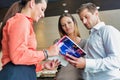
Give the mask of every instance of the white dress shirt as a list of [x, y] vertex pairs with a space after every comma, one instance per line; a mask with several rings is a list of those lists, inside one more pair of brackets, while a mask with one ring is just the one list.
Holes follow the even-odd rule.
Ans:
[[101, 22], [99, 23], [92, 28], [91, 31], [90, 35], [88, 39], [88, 41], [85, 47], [85, 51], [87, 52], [86, 59], [86, 64], [85, 71], [87, 74], [86, 80], [120, 80], [120, 69], [119, 71], [120, 67], [120, 31], [115, 28], [114, 27], [109, 25], [105, 25], [104, 22]]

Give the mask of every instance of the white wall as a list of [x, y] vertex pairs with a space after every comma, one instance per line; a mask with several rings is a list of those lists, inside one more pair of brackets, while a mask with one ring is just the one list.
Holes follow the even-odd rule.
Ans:
[[107, 24], [112, 25], [118, 29], [119, 31], [120, 29], [120, 9], [115, 10], [105, 11], [100, 12], [100, 16], [101, 20], [102, 20]]
[[[58, 30], [58, 20], [59, 16], [55, 16], [51, 17], [47, 17], [42, 20], [41, 19], [37, 25], [36, 23], [36, 28], [35, 28], [38, 44], [38, 49], [42, 49], [47, 47], [52, 44], [55, 39], [59, 37]], [[118, 29], [120, 30], [119, 24], [120, 26], [120, 20], [119, 22], [120, 18], [120, 9], [116, 10], [104, 11], [100, 11], [100, 16], [101, 20], [102, 20], [107, 24], [113, 25], [114, 26]], [[80, 20], [78, 15], [77, 14], [73, 14], [73, 15], [77, 20], [79, 26], [80, 32], [82, 38], [86, 38], [90, 35], [88, 35], [88, 31], [83, 25]]]

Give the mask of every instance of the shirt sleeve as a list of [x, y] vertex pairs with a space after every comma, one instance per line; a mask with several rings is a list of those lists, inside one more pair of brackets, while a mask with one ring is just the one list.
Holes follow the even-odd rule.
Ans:
[[85, 71], [87, 72], [91, 72], [95, 73], [96, 72], [107, 71], [111, 70], [120, 69], [120, 40], [119, 42], [120, 38], [120, 32], [116, 29], [112, 27], [106, 27], [104, 31], [105, 32], [100, 33], [102, 34], [103, 42], [104, 49], [106, 54], [104, 58], [90, 59], [86, 59], [86, 64]]
[[34, 35], [32, 30], [31, 29], [30, 30], [31, 26], [30, 22], [23, 19], [24, 20], [20, 20], [15, 22], [13, 20], [13, 25], [12, 22], [10, 25], [9, 23], [8, 32], [8, 46], [9, 50], [8, 50], [10, 54], [9, 53], [11, 61], [15, 64], [22, 64], [29, 65], [36, 64], [42, 61], [42, 59], [43, 61], [45, 57], [43, 51], [38, 51], [34, 48], [36, 48], [36, 44], [35, 35]]
[[38, 72], [42, 70], [43, 68], [42, 69], [42, 64], [36, 64], [36, 72]]

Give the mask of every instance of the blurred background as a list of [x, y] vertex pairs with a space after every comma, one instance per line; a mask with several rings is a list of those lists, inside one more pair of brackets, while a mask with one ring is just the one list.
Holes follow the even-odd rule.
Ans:
[[[38, 21], [40, 22], [36, 23], [35, 24], [35, 25], [34, 29], [36, 34], [37, 42], [37, 49], [40, 50], [41, 50], [48, 47], [48, 46], [52, 45], [54, 40], [58, 38], [59, 38], [58, 27], [58, 20], [60, 15], [66, 12], [71, 13], [76, 19], [78, 23], [79, 28], [82, 39], [83, 38], [87, 39], [89, 35], [89, 32], [84, 26], [80, 20], [78, 15], [76, 14], [76, 10], [78, 9], [81, 4], [89, 2], [95, 3], [99, 8], [100, 6], [100, 16], [101, 20], [105, 22], [107, 24], [112, 25], [118, 29], [120, 30], [120, 0], [48, 0], [48, 6], [45, 12], [45, 18]], [[19, 1], [17, 0], [0, 0], [0, 22], [2, 22], [4, 16], [10, 6], [16, 1]], [[50, 76], [51, 74], [53, 78], [53, 76], [56, 71], [56, 70], [50, 72], [48, 71], [42, 73], [50, 73], [48, 75]], [[38, 73], [38, 77], [41, 74], [41, 73]], [[46, 80], [53, 80], [49, 78], [49, 79]], [[0, 56], [1, 58], [1, 54], [0, 52]], [[44, 78], [43, 78], [44, 80], [46, 79]], [[1, 67], [1, 63], [0, 65]]]

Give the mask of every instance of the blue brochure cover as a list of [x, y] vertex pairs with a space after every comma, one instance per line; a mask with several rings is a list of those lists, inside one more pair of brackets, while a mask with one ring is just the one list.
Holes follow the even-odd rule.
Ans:
[[71, 40], [68, 36], [66, 36], [62, 37], [58, 42], [58, 45], [60, 49], [60, 53], [65, 56], [66, 54], [67, 53], [73, 56], [78, 58], [85, 55], [86, 53], [84, 50]]

